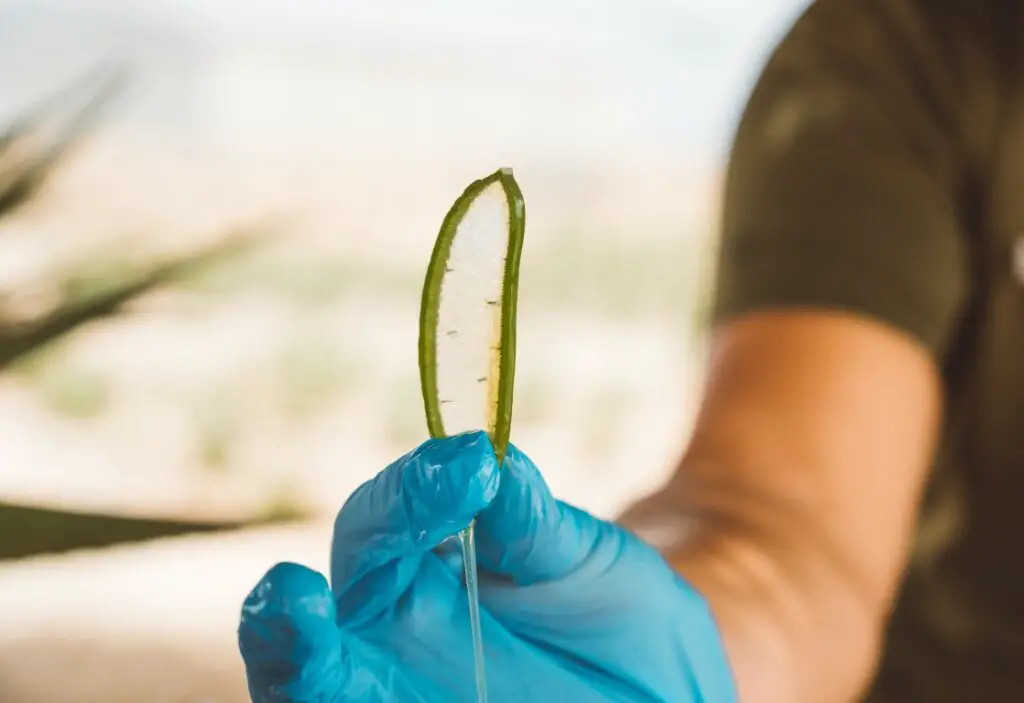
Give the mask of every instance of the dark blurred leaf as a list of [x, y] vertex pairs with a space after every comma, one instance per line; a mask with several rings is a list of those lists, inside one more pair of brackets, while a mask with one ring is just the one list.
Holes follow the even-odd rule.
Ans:
[[247, 234], [230, 237], [202, 251], [185, 255], [151, 269], [122, 274], [115, 282], [96, 281], [95, 290], [83, 295], [82, 278], [70, 278], [61, 286], [63, 295], [58, 305], [37, 318], [6, 324], [0, 319], [0, 373], [17, 361], [38, 351], [89, 323], [119, 313], [127, 304], [152, 291], [186, 277], [194, 275], [196, 271], [217, 265], [247, 252], [263, 238], [258, 235]]
[[[230, 237], [210, 247], [146, 267], [120, 263], [113, 257], [104, 260], [102, 266], [82, 264], [56, 283], [58, 303], [31, 319], [15, 321], [0, 319], [0, 372], [64, 339], [87, 324], [122, 312], [128, 304], [155, 290], [204, 273], [251, 251], [264, 237], [250, 232]], [[101, 113], [125, 85], [125, 73], [100, 70], [78, 81], [20, 115], [6, 130], [0, 131], [0, 219], [32, 200], [74, 148], [87, 138]], [[0, 502], [0, 560], [86, 548], [93, 548], [184, 534], [236, 529], [251, 525], [294, 519], [302, 515], [288, 503], [270, 506], [262, 515], [239, 521], [204, 522], [90, 513]]]
[[256, 525], [295, 520], [299, 515], [295, 512], [275, 511], [246, 520], [230, 521], [191, 521], [134, 517], [63, 510], [51, 508], [14, 504], [0, 501], [0, 561], [44, 554], [57, 553], [86, 548], [98, 548], [165, 537], [233, 530]]
[[[64, 159], [88, 134], [103, 110], [125, 85], [126, 75], [122, 72], [101, 71], [87, 76], [19, 116], [0, 136], [0, 217], [9, 214], [32, 198]], [[64, 103], [74, 94], [87, 88], [93, 88], [84, 104], [70, 110]]]

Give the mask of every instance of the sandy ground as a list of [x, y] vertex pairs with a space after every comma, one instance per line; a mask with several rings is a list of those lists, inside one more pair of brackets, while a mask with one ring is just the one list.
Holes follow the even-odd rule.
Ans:
[[15, 703], [246, 703], [244, 676], [233, 638], [240, 601], [269, 565], [284, 558], [324, 568], [330, 525], [319, 524], [216, 537], [175, 539], [153, 544], [57, 558], [38, 559], [0, 568], [0, 600], [4, 632], [0, 642], [0, 702]]

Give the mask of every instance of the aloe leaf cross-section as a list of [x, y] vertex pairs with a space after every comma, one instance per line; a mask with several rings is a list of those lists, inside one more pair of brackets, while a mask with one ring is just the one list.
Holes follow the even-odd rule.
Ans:
[[420, 313], [419, 366], [429, 436], [441, 437], [474, 430], [487, 430], [500, 463], [504, 458], [511, 430], [516, 342], [516, 311], [519, 269], [525, 226], [525, 206], [522, 193], [510, 169], [501, 169], [469, 185], [446, 214], [432, 252], [424, 284]]

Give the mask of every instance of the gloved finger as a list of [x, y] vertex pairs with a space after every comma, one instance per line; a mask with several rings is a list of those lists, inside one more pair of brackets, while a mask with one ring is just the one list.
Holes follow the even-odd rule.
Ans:
[[555, 499], [535, 464], [516, 447], [509, 445], [502, 468], [500, 487], [495, 498], [477, 519], [476, 536], [479, 565], [486, 570], [507, 576], [522, 585], [560, 578], [577, 568], [589, 553], [601, 534], [600, 521]]
[[253, 703], [318, 703], [329, 700], [342, 700], [345, 688], [350, 680], [353, 667], [350, 655], [344, 646], [336, 620], [333, 598], [325, 578], [320, 574], [298, 564], [282, 563], [273, 567], [254, 588], [243, 604], [238, 635], [239, 648], [244, 661], [250, 695]]
[[372, 598], [381, 603], [392, 602], [406, 587], [415, 574], [422, 557], [446, 538], [466, 527], [472, 519], [492, 501], [497, 492], [500, 480], [497, 459], [485, 432], [470, 432], [446, 438], [432, 439], [390, 465], [374, 479], [362, 485], [346, 502], [336, 519], [332, 552], [332, 581], [342, 617], [350, 615], [354, 609], [353, 603]]

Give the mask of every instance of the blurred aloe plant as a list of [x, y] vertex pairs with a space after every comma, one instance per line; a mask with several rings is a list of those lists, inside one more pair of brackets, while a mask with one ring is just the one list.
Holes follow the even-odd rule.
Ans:
[[[0, 217], [7, 215], [32, 198], [64, 158], [85, 138], [111, 100], [119, 94], [126, 83], [125, 72], [104, 70], [89, 75], [17, 116], [0, 134]], [[84, 104], [70, 110], [65, 102], [73, 104], [73, 100], [80, 91], [86, 94]]]
[[[63, 273], [63, 279], [52, 282], [60, 294], [54, 305], [28, 319], [5, 319], [0, 313], [0, 373], [22, 358], [33, 354], [98, 319], [117, 314], [128, 304], [147, 293], [192, 274], [196, 269], [214, 266], [249, 249], [259, 238], [252, 233], [242, 232], [223, 239], [210, 247], [149, 265], [119, 265], [113, 254], [104, 262], [89, 261]], [[0, 222], [34, 200], [65, 159], [89, 136], [104, 108], [120, 93], [126, 82], [124, 73], [107, 71], [100, 75], [92, 74], [17, 117], [7, 129], [0, 132]], [[66, 104], [83, 91], [87, 95], [84, 104], [70, 110]], [[103, 276], [94, 274], [99, 269], [107, 270]]]
[[[52, 305], [25, 318], [4, 314], [4, 301], [0, 293], [0, 374], [10, 370], [13, 365], [36, 356], [95, 321], [124, 313], [127, 306], [138, 298], [247, 252], [263, 239], [256, 231], [228, 235], [209, 247], [155, 263], [126, 265], [109, 266], [118, 259], [113, 253], [100, 265], [91, 260], [60, 274], [61, 278], [52, 282], [57, 294]], [[91, 74], [16, 117], [6, 129], [0, 129], [0, 238], [4, 220], [39, 198], [45, 186], [72, 152], [89, 137], [103, 112], [126, 85], [125, 74], [119, 70]], [[0, 501], [0, 560], [87, 547], [96, 547], [193, 532], [236, 528], [245, 524], [297, 516], [275, 508], [273, 515], [259, 516], [248, 522], [197, 522], [84, 513], [43, 506], [19, 505]], [[84, 94], [77, 107], [68, 107]]]

